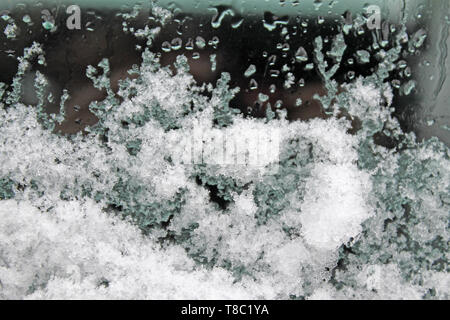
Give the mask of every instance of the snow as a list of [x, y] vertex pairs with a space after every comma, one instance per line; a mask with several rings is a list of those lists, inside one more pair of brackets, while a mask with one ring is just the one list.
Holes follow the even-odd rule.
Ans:
[[[175, 72], [160, 66], [156, 55], [146, 49], [139, 79], [130, 80], [120, 92], [124, 101], [120, 103], [110, 94], [106, 100], [90, 104], [100, 121], [84, 135], [63, 136], [52, 132], [54, 120], [42, 113], [41, 108], [19, 104], [20, 80], [29, 67], [29, 60], [44, 51], [36, 42], [21, 57], [15, 84], [1, 103], [0, 118], [0, 299], [287, 299], [293, 296], [316, 299], [365, 298], [373, 299], [422, 298], [433, 292], [432, 298], [448, 299], [449, 278], [444, 261], [448, 258], [448, 231], [450, 160], [448, 148], [436, 139], [418, 143], [413, 134], [405, 134], [392, 114], [393, 92], [387, 83], [380, 84], [372, 78], [359, 78], [343, 87], [343, 92], [335, 101], [329, 97], [331, 118], [290, 122], [282, 117], [271, 119], [245, 118], [229, 108], [229, 102], [238, 90], [229, 87], [229, 75], [224, 72], [216, 84], [198, 86], [188, 72], [185, 57], [178, 58]], [[105, 72], [98, 77], [96, 67], [89, 67], [87, 73], [96, 86], [110, 90], [107, 74], [109, 63], [105, 58], [99, 65]], [[374, 144], [373, 135], [383, 131], [402, 141], [396, 151]], [[362, 122], [362, 128], [353, 134], [349, 133], [350, 121], [336, 116], [341, 108]], [[337, 65], [325, 71], [325, 61], [322, 56], [322, 71], [330, 88], [336, 84], [332, 78]], [[38, 91], [48, 82], [40, 72], [36, 80]], [[322, 40], [317, 37], [315, 54], [321, 56]], [[344, 46], [333, 53], [338, 58], [343, 55]], [[168, 20], [168, 12], [158, 11], [158, 15]], [[336, 46], [345, 39], [341, 35], [336, 38]]]

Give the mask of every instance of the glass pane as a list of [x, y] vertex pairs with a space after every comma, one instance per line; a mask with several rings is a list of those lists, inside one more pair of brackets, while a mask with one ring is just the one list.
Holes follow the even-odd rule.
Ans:
[[448, 299], [448, 224], [450, 200], [449, 131], [449, 1], [335, 0], [256, 0], [236, 1], [162, 0], [30, 1], [1, 1], [0, 6], [0, 163], [0, 229], [4, 232], [0, 247], [0, 265], [8, 272], [0, 278], [0, 298], [148, 298], [375, 299]]

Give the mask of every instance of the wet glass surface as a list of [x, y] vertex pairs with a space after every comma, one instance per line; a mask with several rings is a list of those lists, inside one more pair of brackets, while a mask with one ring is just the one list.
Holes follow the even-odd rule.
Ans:
[[[231, 73], [231, 85], [241, 89], [231, 104], [246, 114], [259, 117], [265, 115], [267, 106], [285, 108], [291, 120], [326, 116], [320, 102], [313, 98], [315, 94], [324, 95], [326, 90], [319, 74], [313, 66], [313, 39], [320, 35], [329, 47], [335, 34], [341, 31], [348, 20], [346, 36], [347, 49], [334, 78], [341, 84], [373, 73], [379, 61], [375, 53], [392, 46], [393, 36], [399, 33], [403, 20], [406, 27], [406, 37], [416, 37], [424, 43], [416, 47], [405, 39], [403, 57], [388, 77], [395, 89], [394, 108], [404, 130], [413, 130], [420, 137], [436, 136], [450, 144], [448, 96], [450, 85], [447, 77], [448, 67], [448, 30], [449, 26], [448, 5], [446, 1], [376, 1], [364, 4], [347, 1], [264, 1], [259, 2], [207, 1], [162, 1], [157, 4], [173, 12], [173, 19], [164, 25], [151, 46], [151, 51], [160, 53], [162, 65], [172, 65], [178, 55], [186, 55], [197, 83], [215, 82], [223, 71]], [[83, 93], [75, 93], [67, 102], [67, 120], [60, 130], [73, 133], [95, 123], [96, 119], [88, 110], [89, 102], [103, 98], [104, 94], [93, 88], [85, 74], [87, 65], [96, 65], [104, 58], [110, 59], [113, 88], [117, 88], [117, 80], [125, 78], [127, 69], [141, 62], [141, 53], [147, 41], [143, 35], [134, 36], [136, 30], [160, 26], [161, 22], [151, 11], [150, 6], [132, 2], [80, 2], [80, 29], [69, 30], [67, 22], [71, 15], [65, 12], [72, 2], [61, 1], [21, 2], [2, 3], [3, 14], [9, 12], [10, 20], [5, 16], [0, 22], [4, 33], [0, 48], [1, 73], [0, 81], [10, 85], [18, 64], [17, 57], [34, 41], [44, 44], [46, 63], [40, 64], [36, 58], [31, 72], [38, 70], [50, 79], [50, 89], [55, 99], [47, 104], [48, 111], [55, 112], [58, 108], [63, 87], [74, 93], [81, 86]], [[372, 30], [361, 22], [359, 27], [352, 27], [353, 20], [360, 16], [371, 17], [367, 10], [371, 4], [380, 9], [380, 24]], [[31, 89], [24, 93], [24, 102], [30, 103], [36, 99]], [[381, 39], [384, 35], [388, 38], [382, 49], [373, 40]], [[8, 37], [6, 27], [15, 25], [14, 35]], [[403, 90], [411, 83], [415, 83], [414, 89]], [[368, 54], [367, 62], [357, 55]], [[211, 59], [215, 59], [215, 68], [211, 68]]]

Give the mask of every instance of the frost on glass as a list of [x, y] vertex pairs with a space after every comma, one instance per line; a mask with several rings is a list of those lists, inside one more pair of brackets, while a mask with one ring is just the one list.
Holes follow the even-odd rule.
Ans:
[[[367, 48], [353, 48], [349, 38], [366, 33], [366, 16], [345, 14], [331, 35], [315, 35], [312, 43], [290, 47], [288, 24], [292, 18], [299, 34], [312, 27], [314, 22], [266, 13], [259, 23], [268, 32], [279, 32], [287, 42], [278, 46], [279, 55], [263, 52], [266, 71], [249, 62], [242, 66], [243, 87], [235, 86], [230, 73], [222, 69], [223, 59], [215, 48], [226, 39], [197, 37], [156, 40], [180, 9], [152, 7], [150, 13], [157, 26], [135, 29], [131, 23], [139, 14], [139, 6], [121, 14], [123, 31], [145, 41], [145, 47], [141, 47], [142, 64], [131, 67], [126, 78], [113, 89], [110, 60], [106, 57], [87, 67], [85, 75], [106, 97], [90, 102], [89, 110], [96, 118], [96, 123], [73, 135], [59, 130], [67, 117], [65, 103], [78, 93], [62, 89], [58, 113], [49, 112], [44, 107], [55, 98], [48, 89], [50, 82], [41, 71], [32, 72], [33, 60], [44, 66], [46, 53], [44, 46], [36, 41], [17, 56], [18, 68], [11, 84], [0, 83], [0, 298], [5, 299], [79, 298], [138, 299], [208, 298], [229, 299], [394, 299], [449, 298], [448, 256], [450, 197], [450, 151], [437, 137], [421, 140], [400, 125], [393, 97], [409, 95], [418, 88], [405, 59], [425, 45], [426, 30], [408, 30], [404, 24], [377, 30]], [[229, 161], [196, 158], [196, 147], [224, 136], [237, 145], [246, 137], [263, 137], [270, 132], [275, 154], [254, 166], [251, 156], [259, 146], [252, 145]], [[280, 90], [301, 90], [310, 84], [297, 74], [299, 69], [306, 74], [316, 71], [320, 84], [310, 100], [321, 104], [320, 115], [292, 120], [282, 101], [271, 98]], [[246, 25], [241, 16], [230, 7], [210, 7], [212, 29], [227, 23], [236, 31]], [[214, 81], [195, 81], [190, 61], [200, 59], [204, 68], [219, 74]], [[34, 104], [25, 104], [21, 97], [30, 71], [36, 99]], [[252, 94], [256, 104], [236, 108], [232, 103], [239, 93]], [[340, 78], [342, 66], [370, 64], [370, 73], [356, 75], [352, 69]], [[309, 98], [299, 95], [291, 99], [297, 111], [308, 107]], [[8, 15], [4, 32], [9, 40], [15, 37], [14, 21]], [[163, 64], [163, 53], [177, 55], [171, 65]], [[291, 63], [276, 64], [290, 53]], [[197, 128], [201, 128], [200, 140], [194, 139]], [[313, 21], [322, 26], [323, 16]]]

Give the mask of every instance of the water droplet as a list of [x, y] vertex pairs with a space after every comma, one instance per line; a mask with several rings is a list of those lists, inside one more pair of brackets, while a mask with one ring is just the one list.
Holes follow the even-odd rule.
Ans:
[[398, 41], [401, 43], [407, 43], [409, 39], [409, 38], [408, 34], [404, 31], [401, 31], [397, 36]]
[[278, 70], [273, 69], [269, 71], [269, 74], [270, 76], [275, 78], [279, 76], [280, 75], [280, 71]]
[[302, 77], [301, 79], [299, 79], [298, 83], [299, 87], [304, 87], [305, 85], [305, 81]]
[[352, 13], [350, 10], [347, 10], [344, 14], [344, 21], [346, 25], [351, 25], [353, 24], [353, 20]]
[[255, 81], [257, 80], [251, 79], [249, 83], [249, 88], [252, 90], [254, 90], [258, 88], [258, 83]]
[[306, 51], [303, 46], [299, 47], [297, 51], [296, 52], [295, 57], [298, 62], [306, 62], [308, 60], [308, 56]]
[[312, 63], [310, 63], [308, 64], [304, 67], [305, 72], [306, 71], [308, 71], [313, 69], [314, 68], [314, 64]]
[[204, 49], [206, 45], [206, 42], [204, 38], [200, 36], [197, 36], [196, 39], [195, 43], [198, 48], [200, 49]]
[[38, 58], [38, 64], [43, 65], [45, 65], [45, 57], [43, 55], [39, 55]]
[[213, 73], [216, 69], [217, 64], [216, 59], [216, 54], [211, 54], [210, 57], [211, 67], [211, 71], [213, 71]]
[[239, 19], [233, 20], [231, 25], [233, 29], [235, 29], [239, 28], [242, 24], [244, 20], [245, 19], [241, 18]]
[[192, 55], [192, 57], [195, 61], [196, 60], [200, 58], [200, 54], [198, 52], [194, 52]]
[[406, 67], [404, 71], [405, 78], [406, 77], [411, 77], [412, 73], [411, 69], [410, 67]]
[[194, 46], [193, 39], [191, 38], [189, 38], [185, 46], [186, 50], [193, 50]]
[[318, 16], [318, 23], [319, 25], [324, 23], [325, 20], [324, 17], [320, 16]]
[[403, 85], [401, 90], [404, 95], [407, 95], [411, 94], [411, 93], [416, 86], [416, 82], [413, 80], [411, 80], [409, 81]]
[[44, 29], [49, 30], [51, 30], [55, 28], [55, 25], [50, 21], [44, 21], [42, 24], [42, 27], [43, 25]]
[[419, 29], [413, 36], [412, 40], [414, 47], [419, 48], [422, 46], [427, 36], [427, 35], [424, 29]]
[[215, 47], [219, 44], [220, 41], [218, 37], [216, 36], [214, 36], [211, 40], [211, 44]]
[[276, 85], [275, 84], [271, 84], [269, 88], [269, 89], [272, 94], [276, 92]]
[[31, 17], [28, 15], [24, 15], [22, 19], [23, 21], [24, 22], [28, 24], [29, 25], [33, 24], [32, 23]]
[[179, 50], [182, 46], [182, 39], [180, 38], [174, 38], [171, 42], [171, 46], [172, 50]]
[[314, 6], [316, 11], [319, 10], [323, 3], [322, 0], [314, 0]]
[[210, 10], [214, 10], [215, 11], [215, 15], [213, 17], [211, 21], [211, 26], [214, 28], [219, 28], [224, 18], [228, 15], [234, 16], [235, 14], [233, 10], [229, 7], [225, 6], [217, 6], [219, 7], [210, 8]]
[[166, 41], [162, 43], [162, 50], [165, 52], [170, 52], [171, 50], [171, 44], [167, 41]]
[[347, 73], [347, 77], [349, 80], [353, 80], [355, 77], [355, 73], [354, 71], [350, 71]]
[[273, 55], [269, 57], [268, 61], [270, 66], [274, 65], [277, 59], [277, 56], [275, 55]]
[[283, 104], [281, 100], [277, 100], [274, 106], [276, 109], [280, 109], [281, 108]]
[[358, 63], [360, 64], [364, 64], [370, 62], [370, 53], [368, 51], [364, 50], [358, 50], [356, 53]]
[[287, 25], [290, 17], [286, 16], [282, 17], [278, 17], [270, 12], [266, 11], [264, 14], [263, 24], [266, 29], [270, 31], [273, 31], [277, 26], [278, 25]]
[[253, 75], [256, 71], [256, 66], [252, 64], [251, 64], [244, 73], [245, 78], [246, 77], [249, 77]]
[[400, 60], [397, 64], [397, 68], [399, 69], [403, 69], [407, 67], [407, 62], [404, 60]]
[[262, 93], [259, 93], [258, 96], [259, 101], [264, 102], [268, 101], [269, 100], [269, 96]]
[[297, 98], [295, 104], [296, 108], [297, 107], [301, 106], [302, 102], [302, 99], [301, 98]]

